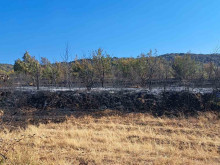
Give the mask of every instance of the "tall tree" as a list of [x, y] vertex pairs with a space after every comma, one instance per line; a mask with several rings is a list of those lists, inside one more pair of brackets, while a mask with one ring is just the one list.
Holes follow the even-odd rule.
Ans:
[[[157, 61], [156, 57], [153, 56], [153, 53], [151, 49], [147, 54], [147, 55], [143, 53], [137, 58], [137, 63], [135, 69], [136, 67], [136, 73], [138, 76], [139, 77], [141, 86], [145, 86], [148, 85], [149, 89], [151, 89], [152, 83], [153, 78], [155, 78], [156, 72], [158, 68], [157, 67]], [[154, 54], [155, 56], [156, 54], [156, 49]]]
[[160, 81], [162, 81], [162, 84], [165, 92], [167, 85], [167, 83], [168, 79], [172, 77], [172, 69], [170, 65], [170, 62], [167, 61], [161, 58], [158, 59], [158, 63], [157, 66], [158, 64], [157, 79]]
[[71, 77], [71, 69], [72, 69], [70, 61], [71, 60], [70, 49], [69, 44], [66, 44], [66, 47], [65, 52], [62, 58], [63, 58], [63, 70], [65, 82], [67, 87], [71, 88], [71, 82], [72, 84]]
[[190, 54], [183, 56], [179, 56], [175, 57], [175, 58], [172, 65], [174, 76], [176, 79], [182, 81], [184, 84], [185, 87], [186, 85], [189, 91], [190, 82], [192, 82], [191, 80], [197, 77], [198, 70], [198, 66], [197, 62], [193, 59], [191, 58]]
[[194, 77], [197, 71], [197, 64], [195, 60], [190, 57], [192, 56], [188, 55], [184, 55], [186, 56], [176, 56], [172, 65], [172, 66], [174, 73], [174, 77], [181, 80], [187, 80]]
[[96, 51], [93, 51], [93, 60], [92, 58], [96, 77], [100, 80], [102, 87], [104, 87], [105, 77], [106, 79], [107, 74], [109, 74], [111, 70], [111, 57], [107, 54], [102, 52], [104, 51], [100, 48]]
[[114, 73], [115, 79], [116, 82], [120, 82], [120, 85], [126, 86], [124, 85], [127, 84], [129, 81], [129, 83], [133, 83], [133, 82], [136, 78], [134, 70], [135, 64], [135, 59], [131, 58], [122, 58], [118, 59], [112, 62], [112, 68]]
[[26, 51], [22, 59], [24, 60], [21, 60], [19, 59], [15, 61], [14, 67], [14, 71], [17, 72], [21, 72], [25, 74], [26, 75], [30, 76], [34, 84], [36, 84], [37, 88], [37, 90], [39, 90], [40, 82], [41, 66], [39, 62], [34, 58], [36, 57], [31, 57], [31, 55]]
[[92, 61], [91, 59], [86, 59], [86, 58], [79, 61], [75, 61], [74, 65], [72, 65], [73, 73], [80, 78], [85, 85], [87, 89], [87, 90], [91, 90], [91, 89], [94, 84], [95, 75], [95, 71], [93, 66]]

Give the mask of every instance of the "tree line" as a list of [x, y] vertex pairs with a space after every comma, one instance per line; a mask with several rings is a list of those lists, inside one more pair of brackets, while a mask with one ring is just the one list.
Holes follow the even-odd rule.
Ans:
[[151, 89], [155, 81], [162, 81], [162, 85], [165, 89], [170, 80], [175, 80], [189, 85], [194, 80], [213, 80], [213, 86], [218, 87], [218, 83], [220, 76], [220, 68], [212, 62], [206, 63], [201, 63], [192, 58], [189, 53], [183, 56], [176, 56], [172, 61], [168, 61], [157, 55], [157, 51], [150, 50], [148, 53], [142, 53], [136, 58], [113, 58], [102, 49], [100, 48], [97, 50], [93, 51], [89, 54], [90, 58], [86, 58], [78, 59], [76, 55], [74, 61], [70, 62], [69, 48], [67, 46], [62, 62], [51, 63], [47, 58], [43, 57], [39, 60], [32, 56], [27, 52], [23, 55], [22, 59], [17, 59], [14, 64], [14, 73], [15, 77], [23, 77], [23, 81], [29, 83], [26, 85], [32, 85], [37, 87], [37, 89], [44, 85], [59, 86], [74, 87], [74, 83], [78, 82], [89, 90], [97, 83], [102, 87], [106, 87], [109, 83], [113, 86], [119, 84], [122, 86], [127, 84], [131, 87], [135, 86], [146, 87]]

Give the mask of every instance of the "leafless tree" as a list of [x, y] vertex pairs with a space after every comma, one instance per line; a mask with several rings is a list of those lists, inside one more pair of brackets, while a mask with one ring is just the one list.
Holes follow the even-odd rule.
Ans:
[[71, 69], [70, 58], [71, 60], [70, 49], [69, 45], [67, 42], [65, 52], [62, 58], [63, 58], [63, 62], [64, 74], [65, 83], [67, 87], [71, 88]]

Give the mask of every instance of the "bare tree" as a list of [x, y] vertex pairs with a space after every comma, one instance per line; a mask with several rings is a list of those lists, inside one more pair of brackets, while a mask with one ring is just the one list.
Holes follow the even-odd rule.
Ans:
[[157, 70], [157, 57], [156, 59], [157, 54], [157, 50], [155, 50], [154, 56], [153, 58], [153, 53], [151, 49], [148, 54], [146, 55], [148, 55], [147, 59], [148, 67], [147, 82], [149, 88], [151, 91], [152, 85], [152, 81]]
[[69, 44], [66, 44], [66, 47], [65, 52], [62, 58], [63, 58], [63, 62], [64, 74], [65, 83], [67, 87], [71, 88], [71, 66], [70, 61], [71, 57], [70, 52]]

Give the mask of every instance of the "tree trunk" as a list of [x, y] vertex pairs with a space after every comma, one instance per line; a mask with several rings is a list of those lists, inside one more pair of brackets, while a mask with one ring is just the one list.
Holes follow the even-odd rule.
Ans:
[[39, 90], [40, 83], [39, 82], [39, 75], [37, 73], [37, 77], [36, 82], [37, 80], [36, 84], [37, 86], [37, 90]]
[[36, 80], [37, 90], [39, 90], [40, 86], [40, 68], [37, 68]]

